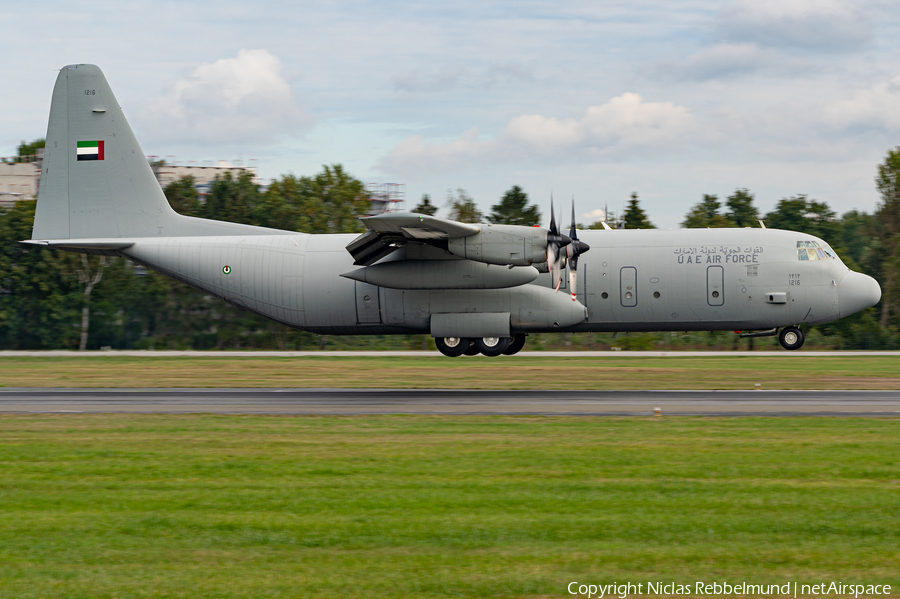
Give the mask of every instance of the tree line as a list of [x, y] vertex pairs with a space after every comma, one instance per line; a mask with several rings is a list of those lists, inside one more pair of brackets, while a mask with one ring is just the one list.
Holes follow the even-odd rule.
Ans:
[[[0, 349], [211, 349], [420, 348], [429, 341], [421, 335], [324, 338], [290, 328], [238, 310], [189, 287], [120, 259], [74, 254], [17, 243], [30, 238], [36, 202], [23, 200], [0, 212]], [[881, 197], [874, 214], [853, 210], [839, 216], [824, 203], [801, 195], [782, 199], [768, 214], [760, 214], [748, 189], [738, 189], [722, 201], [715, 195], [706, 195], [685, 214], [684, 227], [756, 227], [761, 219], [767, 226], [811, 233], [828, 241], [850, 268], [875, 276], [883, 288], [880, 305], [836, 322], [812, 327], [807, 333], [807, 345], [840, 348], [895, 348], [900, 344], [900, 147], [890, 151], [878, 168], [875, 183]], [[363, 183], [335, 164], [308, 178], [284, 175], [262, 190], [247, 172], [235, 177], [228, 173], [214, 180], [207, 196], [199, 196], [190, 176], [169, 184], [164, 191], [172, 207], [180, 214], [311, 233], [353, 233], [365, 230], [358, 218], [366, 214], [370, 205]], [[582, 347], [599, 349], [615, 345], [630, 348], [736, 347], [737, 341], [720, 333], [678, 335], [661, 333], [624, 336], [612, 341], [609, 335], [539, 335], [533, 347]], [[540, 212], [520, 186], [512, 186], [485, 215], [465, 189], [448, 190], [445, 204], [448, 218], [468, 222], [530, 225], [546, 225]], [[609, 225], [618, 228], [654, 228], [634, 192], [621, 216]], [[433, 215], [439, 210], [426, 194], [411, 211]], [[599, 222], [589, 224], [587, 228], [602, 228]]]

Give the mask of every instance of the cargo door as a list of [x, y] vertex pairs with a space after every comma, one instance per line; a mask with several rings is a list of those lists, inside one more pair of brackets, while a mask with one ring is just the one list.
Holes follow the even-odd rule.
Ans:
[[637, 276], [635, 267], [623, 267], [620, 271], [620, 299], [622, 307], [635, 307], [637, 304]]
[[362, 282], [356, 281], [356, 286], [355, 290], [356, 296], [357, 320], [359, 324], [381, 324], [381, 319], [379, 297], [379, 287]]
[[724, 270], [723, 266], [709, 266], [707, 269], [707, 303], [711, 306], [722, 306], [724, 303]]

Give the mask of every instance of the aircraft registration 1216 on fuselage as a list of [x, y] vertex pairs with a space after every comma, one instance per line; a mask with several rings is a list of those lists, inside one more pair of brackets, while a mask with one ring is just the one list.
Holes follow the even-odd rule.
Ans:
[[803, 233], [769, 229], [607, 230], [560, 232], [553, 217], [549, 228], [463, 223], [423, 215], [397, 212], [362, 219], [368, 231], [361, 235], [309, 234], [181, 216], [171, 209], [101, 70], [94, 65], [72, 65], [61, 69], [54, 89], [32, 239], [24, 242], [83, 253], [121, 256], [209, 293], [236, 307], [306, 331], [337, 335], [426, 333], [433, 336], [444, 355], [511, 354], [521, 350], [529, 333], [730, 330], [758, 336], [779, 334], [783, 347], [797, 350], [804, 341], [799, 325], [832, 321], [877, 304], [881, 291], [875, 279], [848, 269], [825, 241]]

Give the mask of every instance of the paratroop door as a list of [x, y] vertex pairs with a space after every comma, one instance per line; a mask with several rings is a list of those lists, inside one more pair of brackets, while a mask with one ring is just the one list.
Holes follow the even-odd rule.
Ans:
[[707, 269], [707, 301], [710, 306], [720, 306], [724, 304], [724, 270], [723, 266], [709, 266]]
[[637, 305], [637, 276], [635, 267], [622, 267], [620, 273], [620, 291], [621, 305], [625, 307], [633, 307]]
[[358, 323], [363, 324], [376, 324], [381, 323], [380, 307], [379, 300], [379, 287], [356, 281], [356, 302]]

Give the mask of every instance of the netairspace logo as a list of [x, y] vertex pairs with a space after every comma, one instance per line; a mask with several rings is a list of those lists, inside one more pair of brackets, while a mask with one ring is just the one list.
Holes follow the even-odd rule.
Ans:
[[692, 583], [660, 582], [634, 583], [586, 584], [575, 581], [568, 584], [567, 588], [568, 594], [600, 599], [605, 597], [625, 599], [631, 595], [708, 595], [712, 596], [725, 595], [770, 595], [796, 598], [800, 595], [828, 595], [853, 597], [891, 594], [891, 585], [846, 584], [839, 582], [812, 584], [803, 584], [796, 582], [790, 582], [783, 584], [752, 584], [744, 582], [733, 584], [722, 582], [707, 583], [700, 581]]

